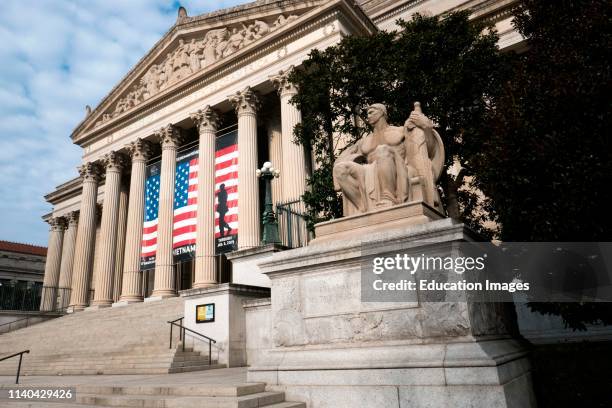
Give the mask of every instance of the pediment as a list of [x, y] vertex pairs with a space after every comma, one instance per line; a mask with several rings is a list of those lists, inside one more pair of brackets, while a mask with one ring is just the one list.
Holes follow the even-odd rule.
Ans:
[[[77, 139], [79, 134], [98, 128], [146, 103], [157, 95], [194, 76], [219, 62], [229, 58], [234, 54], [289, 25], [318, 5], [321, 1], [295, 1], [275, 2], [277, 7], [262, 7], [272, 2], [265, 1], [253, 3], [199, 16], [189, 17], [180, 12], [176, 23], [153, 48], [123, 79], [102, 101], [93, 111], [88, 106], [86, 119], [75, 129], [72, 135], [73, 141]], [[278, 7], [278, 3], [287, 3], [287, 7]]]

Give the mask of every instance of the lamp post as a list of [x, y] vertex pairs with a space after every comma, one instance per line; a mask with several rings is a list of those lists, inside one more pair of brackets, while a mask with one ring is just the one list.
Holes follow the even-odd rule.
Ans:
[[268, 161], [264, 163], [262, 168], [256, 170], [256, 175], [265, 181], [265, 200], [263, 216], [263, 235], [262, 242], [265, 244], [271, 244], [280, 243], [277, 221], [273, 209], [271, 186], [271, 180], [274, 178], [278, 178], [280, 174], [279, 170], [273, 167], [271, 162]]

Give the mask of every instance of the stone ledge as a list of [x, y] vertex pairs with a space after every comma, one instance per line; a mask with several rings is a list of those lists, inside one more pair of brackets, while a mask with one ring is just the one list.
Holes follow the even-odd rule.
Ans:
[[267, 297], [269, 298], [248, 299], [244, 299], [242, 302], [243, 308], [247, 309], [250, 308], [268, 307], [271, 306], [271, 298]]
[[422, 201], [415, 201], [399, 205], [341, 218], [320, 223], [315, 225], [315, 239], [311, 241], [310, 245], [314, 245], [333, 240], [337, 240], [349, 237], [353, 238], [356, 236], [414, 225], [428, 223], [428, 222], [445, 218], [446, 217]]
[[240, 258], [247, 258], [251, 256], [277, 252], [282, 251], [289, 249], [289, 248], [280, 244], [269, 244], [256, 247], [239, 250], [228, 253], [225, 255], [228, 260], [232, 260]]
[[232, 294], [244, 296], [259, 297], [270, 297], [270, 289], [262, 287], [229, 283], [225, 283], [205, 288], [196, 288], [180, 291], [180, 297], [190, 297], [202, 295]]

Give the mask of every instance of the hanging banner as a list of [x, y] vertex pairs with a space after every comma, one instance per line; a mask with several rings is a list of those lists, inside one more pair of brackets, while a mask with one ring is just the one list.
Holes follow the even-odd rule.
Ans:
[[161, 162], [157, 162], [146, 167], [146, 172], [144, 222], [142, 235], [141, 258], [140, 266], [141, 270], [152, 269], [155, 267], [155, 257], [157, 245], [157, 230], [158, 218], [159, 196], [160, 178]]
[[237, 249], [238, 233], [238, 156], [237, 131], [233, 131], [217, 137], [215, 149], [215, 250], [216, 255], [233, 251]]
[[197, 198], [198, 176], [198, 146], [193, 148], [179, 153], [177, 159], [174, 194], [173, 230], [172, 234], [173, 238], [173, 254], [175, 263], [186, 261], [195, 257], [196, 228], [197, 222]]
[[[174, 262], [183, 262], [195, 257], [196, 226], [197, 222], [198, 146], [178, 153], [175, 176], [175, 184], [173, 206], [173, 228], [172, 233]], [[158, 232], [158, 219], [161, 161], [148, 165], [146, 171], [144, 222], [143, 226], [141, 260], [141, 270], [151, 269], [155, 268]]]

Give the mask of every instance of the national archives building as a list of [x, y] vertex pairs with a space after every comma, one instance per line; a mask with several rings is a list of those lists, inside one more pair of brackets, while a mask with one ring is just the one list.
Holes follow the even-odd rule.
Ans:
[[176, 296], [178, 291], [191, 288], [204, 288], [227, 282], [266, 287], [266, 282], [256, 281], [232, 269], [231, 255], [261, 247], [264, 188], [256, 171], [268, 160], [281, 175], [272, 181], [272, 198], [279, 217], [281, 242], [290, 248], [305, 245], [308, 239], [301, 216], [303, 208], [300, 202], [312, 164], [311, 154], [292, 142], [293, 127], [301, 121], [301, 114], [289, 101], [297, 91], [286, 79], [289, 72], [299, 66], [312, 49], [326, 49], [348, 35], [368, 35], [380, 30], [395, 29], [398, 18], [408, 20], [415, 12], [441, 15], [456, 10], [470, 9], [473, 18], [494, 22], [500, 36], [500, 49], [520, 48], [523, 38], [512, 28], [510, 11], [514, 0], [280, 0], [264, 0], [192, 17], [181, 7], [175, 24], [95, 108], [86, 107], [86, 114], [69, 137], [84, 151], [76, 175], [45, 196], [54, 209], [42, 218], [51, 225], [40, 310], [74, 311]]

